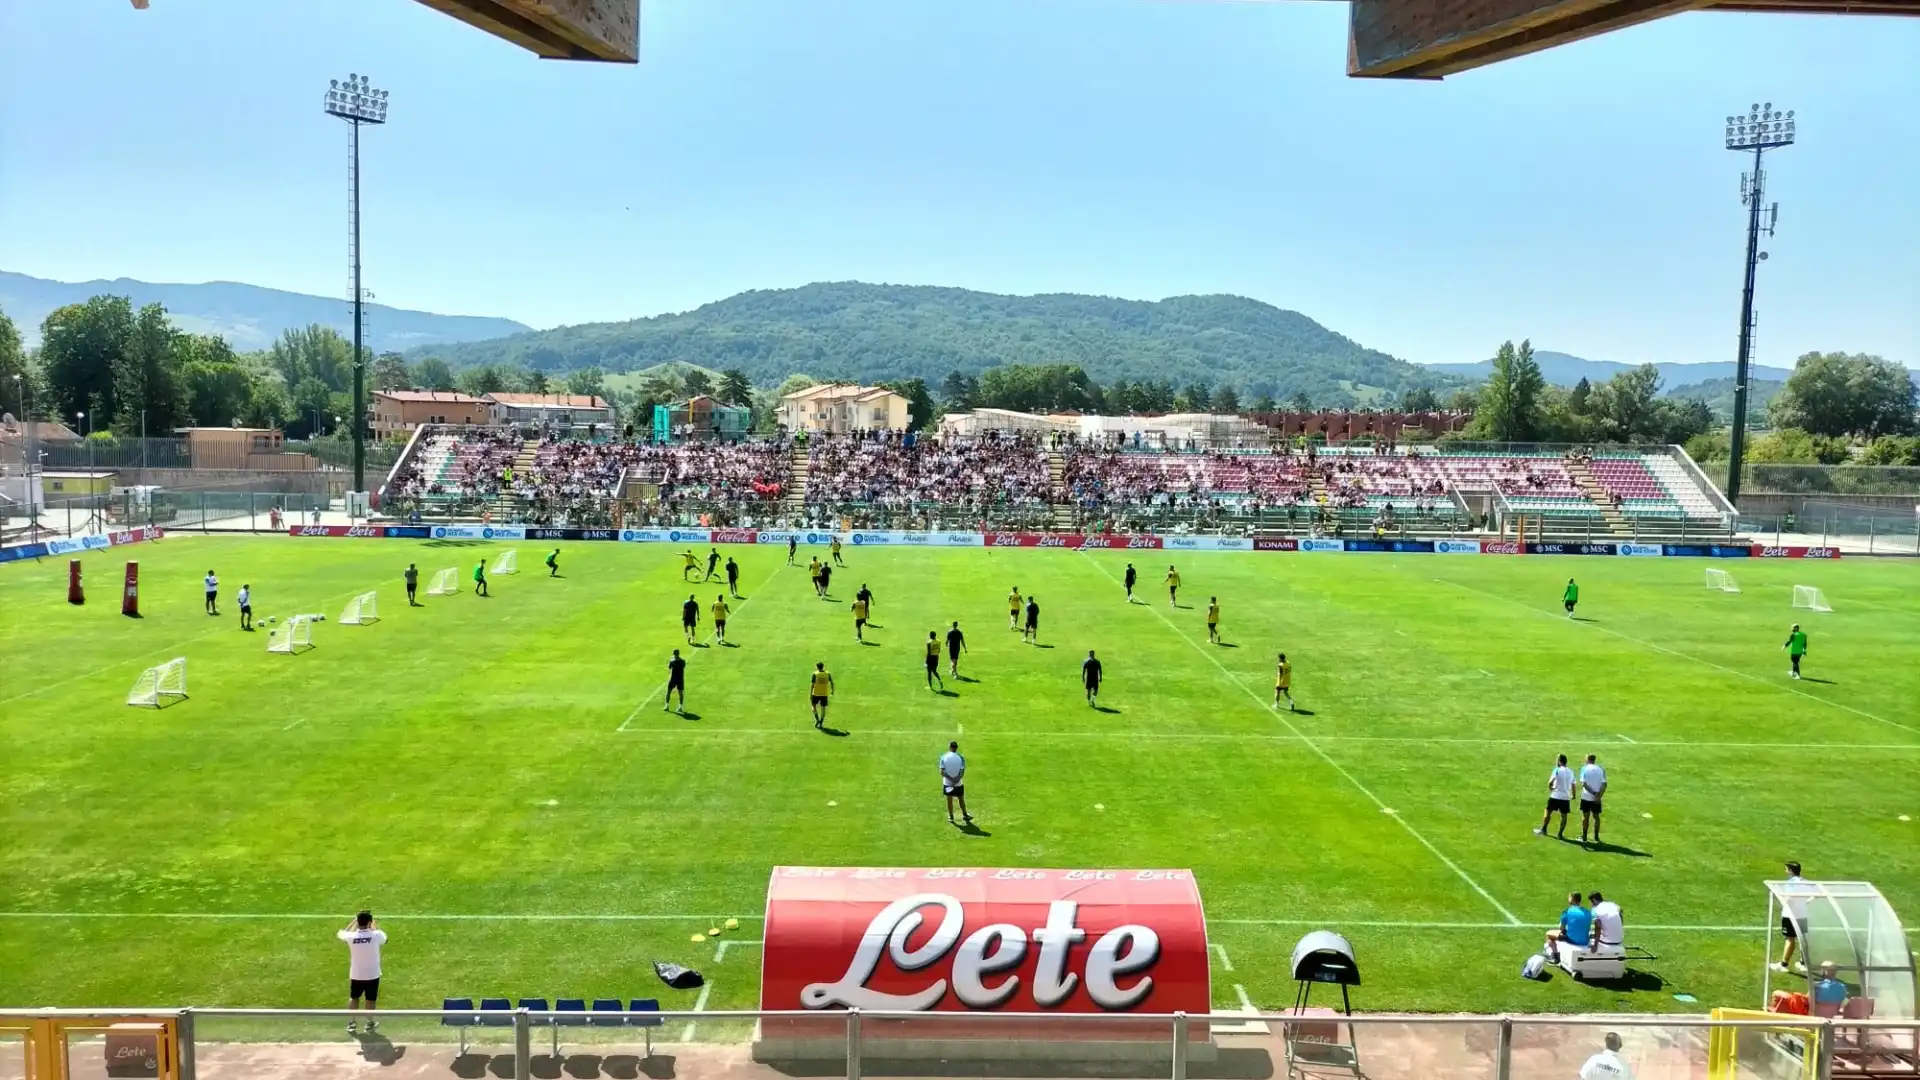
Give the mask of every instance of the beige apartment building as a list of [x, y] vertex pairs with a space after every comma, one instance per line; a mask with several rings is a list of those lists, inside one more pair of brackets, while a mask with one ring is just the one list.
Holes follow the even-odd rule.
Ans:
[[781, 398], [779, 408], [779, 422], [791, 432], [842, 433], [858, 430], [906, 430], [909, 424], [909, 402], [904, 396], [884, 388], [846, 384], [821, 384], [796, 391]]

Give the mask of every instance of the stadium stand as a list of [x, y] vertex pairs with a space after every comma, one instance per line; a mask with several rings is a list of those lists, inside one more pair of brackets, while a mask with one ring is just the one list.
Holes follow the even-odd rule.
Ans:
[[903, 437], [884, 432], [815, 438], [809, 446], [805, 505], [809, 523], [824, 524], [837, 518], [860, 526], [925, 521], [929, 526], [990, 520], [998, 524], [1042, 524], [1050, 519], [1053, 492], [1048, 456], [1043, 440], [1026, 435], [939, 439]]

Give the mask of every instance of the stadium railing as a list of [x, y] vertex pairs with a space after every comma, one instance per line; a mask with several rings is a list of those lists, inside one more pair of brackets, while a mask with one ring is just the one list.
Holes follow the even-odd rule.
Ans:
[[[592, 1010], [473, 1009], [461, 998], [453, 1010], [380, 1010], [380, 1032], [359, 1037], [353, 1058], [386, 1066], [405, 1058], [413, 1071], [444, 1063], [455, 1075], [530, 1079], [562, 1069], [570, 1076], [655, 1074], [653, 1030], [674, 1050], [663, 1062], [679, 1080], [789, 1075], [747, 1060], [740, 1050], [766, 1020], [803, 1020], [811, 1027], [806, 1076], [862, 1078], [869, 1062], [890, 1075], [934, 1075], [901, 1068], [898, 1037], [926, 1040], [934, 1028], [939, 1042], [985, 1044], [1000, 1060], [940, 1062], [938, 1076], [1007, 1075], [1008, 1060], [1021, 1061], [1020, 1039], [1042, 1026], [1047, 1046], [1032, 1054], [1075, 1060], [1072, 1076], [1090, 1078], [1288, 1075], [1294, 1057], [1329, 1040], [1349, 1050], [1359, 1074], [1375, 1080], [1563, 1080], [1576, 1075], [1611, 1033], [1620, 1037], [1620, 1054], [1639, 1077], [1797, 1077], [1814, 1080], [1857, 1074], [1859, 1047], [1880, 1043], [1901, 1046], [1911, 1060], [1915, 1021], [1832, 1020], [1806, 1016], [1726, 1019], [1697, 1015], [1337, 1015], [1320, 1008], [1303, 1015], [1248, 1010], [1210, 1014], [1037, 1014], [615, 1010], [615, 999], [596, 999]], [[177, 1028], [179, 1080], [278, 1080], [307, 1074], [343, 1042], [341, 1026], [370, 1014], [345, 1010], [193, 1008], [152, 1010], [0, 1010], [0, 1065], [13, 1074], [37, 1022], [66, 1023], [71, 1031], [57, 1049], [67, 1056], [65, 1075], [97, 1075], [114, 1019], [166, 1017]], [[567, 1055], [541, 1052], [534, 1028], [568, 1025]], [[1133, 1044], [1134, 1050], [1107, 1060], [1074, 1058], [1071, 1046]], [[1212, 1034], [1195, 1043], [1193, 1029], [1203, 1022]]]

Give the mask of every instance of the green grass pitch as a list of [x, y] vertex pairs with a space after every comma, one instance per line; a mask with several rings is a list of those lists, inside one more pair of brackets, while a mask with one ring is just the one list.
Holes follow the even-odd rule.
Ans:
[[[688, 940], [731, 915], [743, 924], [722, 940], [753, 943], [772, 864], [1193, 867], [1208, 909], [1218, 1005], [1287, 1003], [1286, 956], [1302, 932], [1328, 926], [1351, 936], [1366, 974], [1356, 1003], [1366, 1009], [1576, 1011], [1758, 1005], [1766, 878], [1797, 857], [1811, 878], [1868, 879], [1920, 924], [1920, 663], [1915, 563], [1735, 561], [1740, 595], [1706, 592], [1701, 559], [1134, 553], [1144, 604], [1124, 605], [1117, 581], [1129, 552], [850, 549], [827, 604], [773, 547], [728, 548], [745, 569], [727, 648], [691, 649], [689, 717], [662, 713], [659, 691], [685, 596], [710, 604], [718, 585], [683, 586], [676, 552], [645, 545], [563, 544], [561, 580], [545, 577], [542, 545], [519, 544], [521, 571], [477, 599], [464, 572], [500, 548], [484, 544], [211, 537], [123, 549], [141, 562], [144, 619], [116, 613], [121, 551], [87, 554], [91, 602], [66, 605], [64, 560], [0, 567], [0, 1004], [339, 1006], [346, 958], [331, 932], [368, 904], [391, 933], [383, 1007], [436, 1007], [443, 995], [650, 995], [654, 958], [690, 963], [711, 976], [710, 1008], [755, 1005], [758, 952]], [[1516, 977], [1570, 888], [1602, 890], [1625, 907], [1630, 941], [1658, 952], [1663, 989], [1609, 990]], [[1554, 753], [1597, 754], [1612, 776], [1604, 851], [1532, 836]], [[260, 616], [324, 611], [313, 652], [286, 658], [238, 629], [231, 594], [246, 581]], [[123, 704], [136, 673], [175, 654], [188, 657], [191, 699], [159, 712]], [[921, 641], [958, 618], [972, 646], [950, 697], [924, 689]], [[968, 757], [976, 836], [946, 824], [934, 759], [957, 736]], [[423, 572], [461, 566], [462, 593], [405, 606], [400, 571], [412, 560]], [[1007, 631], [1004, 596], [1014, 584], [1043, 605], [1041, 648]], [[812, 729], [804, 676], [821, 659], [838, 679], [828, 736]], [[1789, 683], [1781, 643], [1797, 615], [1813, 635], [1807, 682]], [[1275, 650], [1294, 659], [1299, 715], [1269, 709]], [[1105, 713], [1083, 703], [1076, 668], [1090, 646], [1106, 661]], [[862, 581], [876, 593], [871, 647], [855, 644], [848, 605]], [[333, 622], [350, 596], [377, 587], [382, 621], [360, 628]], [[1794, 583], [1821, 586], [1837, 611], [1813, 616], [1789, 608]], [[203, 615], [199, 579], [211, 567], [223, 580], [222, 617]], [[1205, 644], [1204, 606], [1220, 596], [1227, 648]], [[1581, 622], [1564, 619], [1558, 597], [1570, 574], [1582, 583]], [[1171, 555], [1186, 581], [1176, 610], [1158, 585]]]

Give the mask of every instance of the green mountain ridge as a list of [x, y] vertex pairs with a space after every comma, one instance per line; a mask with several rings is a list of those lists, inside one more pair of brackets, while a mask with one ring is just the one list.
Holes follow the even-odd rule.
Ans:
[[1449, 388], [1471, 381], [1371, 350], [1299, 313], [1232, 295], [1182, 296], [1152, 302], [1073, 294], [1010, 296], [955, 288], [834, 282], [781, 290], [753, 290], [685, 312], [628, 321], [562, 327], [491, 340], [416, 348], [411, 357], [438, 356], [457, 368], [490, 364], [513, 365], [552, 374], [593, 366], [617, 374], [677, 361], [716, 370], [739, 368], [757, 385], [770, 386], [793, 374], [868, 383], [921, 377], [933, 385], [953, 371], [971, 375], [1001, 364], [1078, 364], [1101, 384], [1124, 379], [1234, 386], [1244, 398], [1305, 392], [1320, 406], [1359, 405], [1418, 387]]

